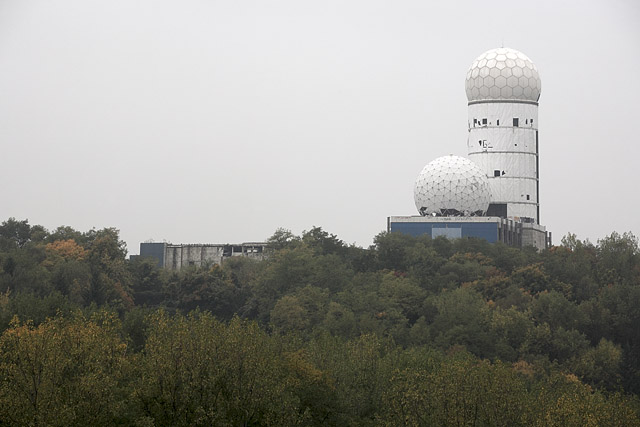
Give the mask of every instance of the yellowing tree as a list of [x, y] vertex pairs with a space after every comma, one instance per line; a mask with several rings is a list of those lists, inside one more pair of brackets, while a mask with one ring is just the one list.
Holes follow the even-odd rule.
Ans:
[[36, 327], [30, 322], [22, 324], [15, 317], [10, 327], [0, 336], [0, 425], [103, 425], [112, 424], [118, 420], [126, 402], [121, 383], [124, 377], [126, 346], [120, 339], [117, 330], [117, 322], [111, 314], [100, 312], [89, 320], [78, 314], [72, 319], [59, 318], [45, 322]]
[[83, 247], [79, 245], [72, 239], [66, 240], [58, 240], [48, 244], [45, 247], [48, 256], [57, 257], [67, 260], [74, 260], [81, 261], [85, 259], [87, 255], [87, 251]]

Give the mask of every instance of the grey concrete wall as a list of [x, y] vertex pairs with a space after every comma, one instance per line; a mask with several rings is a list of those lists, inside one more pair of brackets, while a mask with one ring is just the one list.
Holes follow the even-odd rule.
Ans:
[[524, 224], [522, 231], [522, 246], [532, 246], [538, 249], [538, 250], [542, 250], [546, 248], [547, 240], [547, 234], [544, 229], [540, 229], [536, 227], [528, 227]]
[[248, 243], [244, 244], [226, 245], [228, 244], [209, 244], [167, 245], [165, 249], [165, 258], [164, 267], [170, 270], [179, 270], [191, 266], [199, 267], [208, 264], [221, 264], [224, 259], [234, 256], [242, 256], [258, 260], [262, 260], [266, 258], [268, 250], [265, 243]]

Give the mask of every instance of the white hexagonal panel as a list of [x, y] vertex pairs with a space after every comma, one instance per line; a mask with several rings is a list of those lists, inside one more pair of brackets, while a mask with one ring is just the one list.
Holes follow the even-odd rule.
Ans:
[[468, 159], [457, 156], [450, 155], [438, 158], [426, 165], [416, 179], [414, 190], [414, 197], [416, 206], [420, 214], [424, 216], [473, 216], [484, 215], [491, 200], [491, 194], [488, 179], [484, 172], [474, 163]]
[[[541, 83], [537, 68], [529, 58], [521, 52], [508, 48], [496, 48], [488, 51], [479, 56], [473, 63], [467, 74], [466, 92], [468, 101], [511, 99], [533, 101], [538, 101], [540, 95]], [[498, 79], [499, 76], [506, 77], [515, 76], [519, 78], [517, 85], [512, 87], [513, 80], [509, 80], [512, 91], [501, 91], [503, 81]], [[491, 80], [476, 78], [490, 76], [494, 78], [493, 85]], [[499, 87], [493, 89], [494, 85]], [[504, 95], [510, 93], [509, 97]]]

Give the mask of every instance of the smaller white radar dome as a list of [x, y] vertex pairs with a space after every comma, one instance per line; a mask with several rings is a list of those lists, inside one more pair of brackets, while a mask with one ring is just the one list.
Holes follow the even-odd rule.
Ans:
[[541, 80], [535, 64], [524, 54], [516, 50], [508, 48], [496, 48], [483, 53], [474, 61], [467, 73], [466, 80], [466, 94], [469, 102], [485, 100], [521, 100], [538, 102], [541, 92]]
[[421, 216], [483, 216], [489, 206], [491, 199], [491, 194], [487, 176], [477, 165], [468, 159], [457, 156], [450, 155], [438, 158], [426, 165], [416, 179], [414, 190], [414, 197], [416, 206]]

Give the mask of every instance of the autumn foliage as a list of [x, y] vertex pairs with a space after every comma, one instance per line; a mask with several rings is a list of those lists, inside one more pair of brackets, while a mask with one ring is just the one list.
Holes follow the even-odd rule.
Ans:
[[10, 218], [0, 228], [0, 425], [121, 425], [156, 426], [225, 425], [355, 425], [640, 426], [640, 251], [634, 235], [614, 233], [594, 244], [569, 235], [557, 246], [542, 252], [515, 249], [471, 239], [446, 240], [381, 233], [367, 250], [350, 245], [317, 227], [299, 236], [279, 229], [271, 239], [272, 253], [261, 263], [237, 256], [219, 265], [206, 265], [175, 272], [159, 269], [153, 259], [126, 260], [126, 248], [114, 228], [80, 232], [64, 226], [52, 231]]

